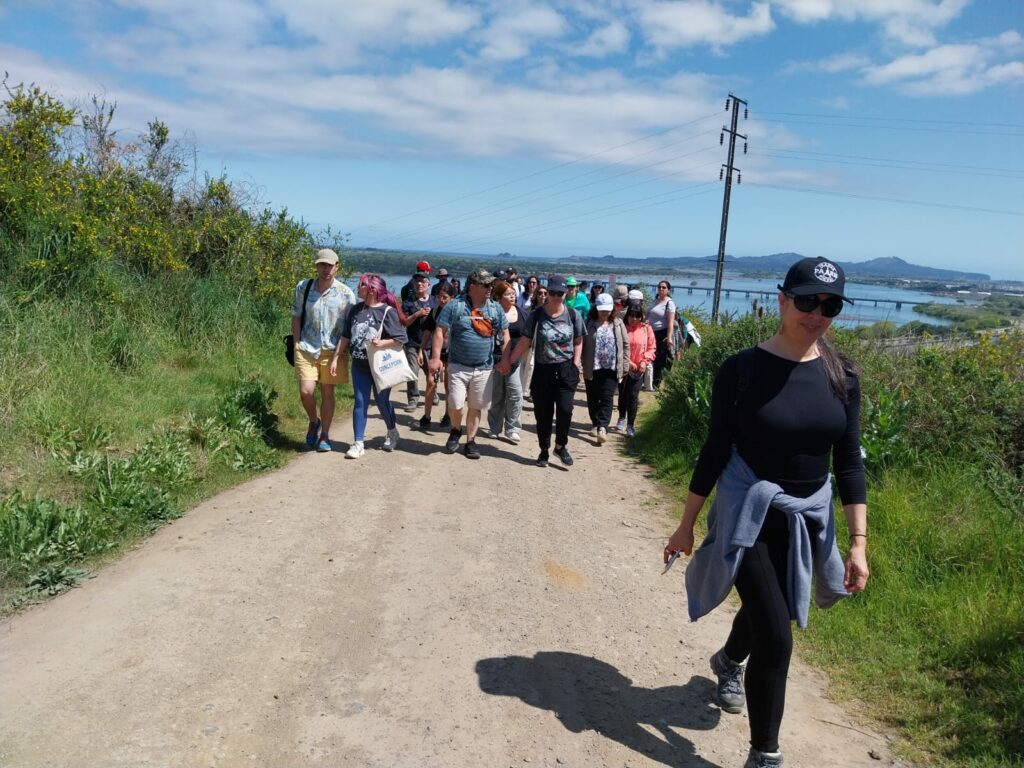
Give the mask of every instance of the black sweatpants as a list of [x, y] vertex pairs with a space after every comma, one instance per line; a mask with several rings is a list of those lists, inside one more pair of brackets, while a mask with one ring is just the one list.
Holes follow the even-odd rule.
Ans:
[[572, 418], [574, 396], [580, 377], [579, 369], [570, 360], [562, 363], [537, 363], [534, 368], [530, 390], [533, 402], [539, 446], [543, 450], [549, 450], [553, 420], [555, 424], [555, 445], [562, 447], [567, 445], [569, 430]]
[[672, 367], [672, 357], [669, 351], [669, 343], [671, 340], [668, 334], [668, 329], [654, 330], [656, 345], [656, 354], [653, 364], [653, 385], [656, 389], [660, 384], [664, 375]]
[[592, 374], [592, 378], [585, 381], [588, 409], [589, 414], [592, 425], [607, 428], [610, 424], [615, 396], [618, 386], [616, 371], [607, 369], [595, 369]]
[[755, 545], [745, 550], [735, 584], [742, 604], [735, 618], [724, 650], [729, 659], [740, 662], [747, 658], [745, 684], [752, 748], [768, 752], [779, 751], [778, 736], [784, 710], [787, 678], [793, 644], [790, 614], [786, 598], [787, 565], [789, 541], [788, 522], [785, 514], [770, 507]]
[[635, 376], [628, 373], [622, 380], [619, 385], [618, 415], [620, 420], [627, 419], [627, 427], [633, 427], [637, 416], [639, 397], [644, 381], [644, 375]]

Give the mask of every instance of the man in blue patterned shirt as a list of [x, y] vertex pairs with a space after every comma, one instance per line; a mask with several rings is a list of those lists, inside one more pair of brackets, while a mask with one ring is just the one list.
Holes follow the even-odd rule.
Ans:
[[[336, 376], [330, 375], [330, 361], [349, 312], [356, 302], [354, 292], [336, 277], [339, 267], [339, 258], [335, 251], [325, 247], [317, 252], [314, 261], [317, 272], [317, 278], [300, 281], [296, 286], [292, 307], [292, 334], [295, 339], [295, 370], [299, 385], [300, 399], [309, 421], [305, 444], [322, 452], [331, 451], [329, 432], [335, 409], [335, 384], [348, 382], [348, 363], [338, 367]], [[316, 390], [319, 383], [321, 394], [321, 406], [319, 419], [316, 404]], [[306, 309], [303, 323], [303, 305]]]

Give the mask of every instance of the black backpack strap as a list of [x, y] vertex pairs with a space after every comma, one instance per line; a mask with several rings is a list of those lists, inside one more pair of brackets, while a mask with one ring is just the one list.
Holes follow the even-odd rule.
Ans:
[[752, 378], [755, 348], [748, 348], [740, 351], [737, 355], [737, 378], [736, 391], [734, 401], [734, 406], [738, 406], [741, 402], [749, 386]]
[[300, 323], [299, 336], [301, 337], [304, 327], [306, 315], [306, 305], [314, 279], [308, 279], [304, 292], [302, 308], [300, 318]]

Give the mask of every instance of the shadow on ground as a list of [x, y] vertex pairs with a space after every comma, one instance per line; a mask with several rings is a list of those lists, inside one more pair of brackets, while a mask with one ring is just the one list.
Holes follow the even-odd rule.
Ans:
[[476, 667], [481, 690], [492, 695], [513, 696], [532, 706], [554, 712], [566, 729], [576, 733], [592, 730], [635, 751], [672, 768], [718, 768], [714, 764], [695, 754], [693, 744], [673, 729], [708, 730], [717, 726], [721, 711], [711, 705], [713, 686], [708, 678], [694, 676], [687, 684], [650, 689], [637, 687], [612, 665], [591, 657], [565, 652], [538, 652], [532, 657], [512, 656], [479, 660]]

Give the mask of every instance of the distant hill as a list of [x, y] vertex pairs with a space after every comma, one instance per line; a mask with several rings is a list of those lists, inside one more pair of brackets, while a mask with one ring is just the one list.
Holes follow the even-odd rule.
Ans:
[[[897, 257], [884, 257], [861, 262], [841, 262], [848, 277], [970, 282], [988, 282], [991, 278], [986, 274], [936, 268], [911, 264]], [[631, 268], [647, 270], [654, 268], [686, 270], [713, 270], [715, 257], [626, 258], [608, 255], [601, 257], [574, 257], [567, 260], [575, 264], [625, 271]], [[726, 257], [726, 270], [743, 273], [769, 272], [774, 273], [784, 272], [794, 261], [804, 257], [800, 254], [789, 252], [753, 257]]]

